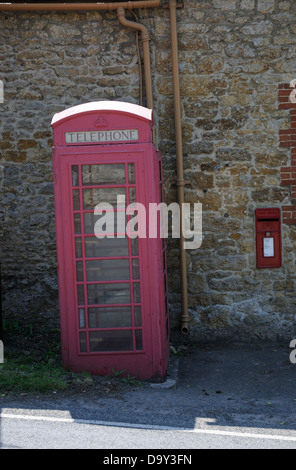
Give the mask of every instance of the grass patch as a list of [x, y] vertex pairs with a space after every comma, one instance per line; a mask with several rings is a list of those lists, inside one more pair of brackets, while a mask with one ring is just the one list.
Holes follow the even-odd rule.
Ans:
[[3, 341], [4, 345], [4, 363], [0, 365], [0, 398], [13, 394], [29, 394], [36, 395], [58, 393], [72, 394], [89, 392], [96, 395], [101, 394], [117, 393], [135, 384], [132, 376], [127, 380], [119, 376], [92, 376], [86, 372], [74, 373], [66, 370], [62, 367], [61, 356], [60, 331], [34, 331], [30, 328], [11, 325], [5, 328]]
[[5, 363], [0, 365], [0, 390], [1, 394], [5, 394], [7, 391], [24, 392], [45, 392], [61, 390], [65, 390], [68, 386], [66, 378], [66, 373], [64, 369], [57, 367], [50, 361], [36, 361], [36, 358], [21, 357], [17, 357], [15, 353], [10, 353], [10, 352], [5, 355]]
[[61, 367], [60, 346], [58, 332], [49, 332], [43, 331], [34, 334], [30, 328], [15, 328], [10, 326], [10, 328], [4, 328], [4, 363], [0, 365], [0, 395], [4, 395], [8, 392], [36, 392], [38, 393], [62, 390], [66, 390], [68, 385], [67, 378], [67, 372]]

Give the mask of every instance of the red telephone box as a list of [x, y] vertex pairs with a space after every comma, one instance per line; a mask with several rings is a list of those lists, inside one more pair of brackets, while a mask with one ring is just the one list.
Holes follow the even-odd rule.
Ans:
[[60, 311], [63, 366], [75, 372], [87, 371], [92, 374], [111, 375], [116, 371], [124, 371], [123, 375], [131, 375], [142, 379], [165, 378], [169, 355], [169, 324], [165, 240], [159, 236], [152, 238], [140, 236], [135, 227], [130, 230], [132, 213], [127, 210], [134, 202], [148, 209], [149, 203], [159, 203], [162, 199], [162, 180], [161, 157], [152, 142], [152, 111], [140, 106], [128, 103], [101, 101], [79, 105], [54, 115], [52, 122], [54, 134], [53, 162]]

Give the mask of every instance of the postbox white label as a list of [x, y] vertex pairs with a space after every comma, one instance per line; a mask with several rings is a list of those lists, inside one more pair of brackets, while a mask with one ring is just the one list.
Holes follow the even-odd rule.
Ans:
[[139, 137], [139, 133], [138, 129], [127, 129], [123, 130], [111, 130], [89, 131], [82, 131], [66, 132], [65, 134], [66, 144], [101, 143], [134, 141], [138, 141]]
[[264, 257], [273, 257], [274, 255], [274, 238], [272, 237], [268, 237], [270, 238], [264, 238]]

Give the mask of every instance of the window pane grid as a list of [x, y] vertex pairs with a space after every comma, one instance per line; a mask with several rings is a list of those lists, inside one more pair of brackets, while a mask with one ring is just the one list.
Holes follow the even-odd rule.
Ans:
[[[84, 214], [93, 215], [95, 205], [100, 202], [95, 200], [94, 196], [107, 193], [99, 193], [99, 189], [113, 189], [110, 200], [114, 202], [117, 195], [116, 188], [123, 188], [124, 192], [120, 191], [121, 196], [125, 196], [126, 205], [136, 201], [135, 168], [135, 163], [117, 164], [117, 170], [124, 167], [126, 181], [120, 180], [120, 184], [113, 184], [108, 181], [106, 185], [101, 182], [97, 184], [89, 179], [92, 172], [92, 165], [72, 165], [72, 174], [73, 200], [72, 198], [73, 215], [76, 221], [73, 240], [77, 272], [76, 283], [77, 281], [79, 340], [81, 353], [112, 351], [120, 350], [129, 351], [139, 351], [143, 350], [142, 337], [139, 255], [137, 246], [138, 240], [127, 239], [127, 247], [128, 251], [126, 255], [104, 256], [90, 256], [90, 242], [95, 248], [95, 244], [91, 240], [93, 234], [86, 230]], [[114, 322], [117, 308], [130, 309], [130, 325], [112, 326], [107, 324], [103, 327], [99, 327], [90, 322], [89, 312], [91, 308], [97, 310], [100, 317], [100, 310], [112, 309], [111, 316]], [[114, 262], [114, 269], [116, 269], [116, 262], [127, 262], [128, 270], [124, 267], [122, 279], [117, 271], [118, 279], [111, 279], [105, 278], [104, 270], [102, 265], [103, 279], [97, 279], [95, 264], [93, 264], [94, 278], [89, 279], [89, 268], [94, 261], [100, 262]], [[123, 286], [119, 291], [119, 295], [123, 294], [129, 302], [119, 303], [109, 302], [108, 295], [117, 286]], [[96, 286], [106, 286], [107, 302], [103, 303], [91, 303], [91, 300], [99, 300], [101, 292], [96, 290]], [[100, 178], [100, 164], [95, 166], [96, 178]], [[125, 241], [121, 246], [113, 247], [123, 253]], [[114, 165], [110, 164], [108, 169], [112, 172]], [[123, 240], [127, 237], [116, 237], [117, 240]], [[122, 345], [117, 348], [117, 341]], [[112, 278], [112, 267], [109, 271]], [[86, 239], [90, 240], [86, 247]], [[129, 285], [129, 295], [126, 289]], [[121, 233], [116, 233], [114, 229], [114, 236]], [[100, 270], [99, 263], [96, 267]], [[84, 190], [95, 190], [88, 192]], [[106, 164], [104, 170], [108, 168]]]

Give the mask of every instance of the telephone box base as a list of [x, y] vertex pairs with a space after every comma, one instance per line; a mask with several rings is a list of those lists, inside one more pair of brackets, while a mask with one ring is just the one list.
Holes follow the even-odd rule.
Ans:
[[169, 358], [169, 354], [164, 354], [164, 357], [152, 365], [147, 359], [140, 357], [136, 359], [121, 354], [116, 356], [112, 355], [108, 356], [104, 355], [99, 357], [77, 357], [75, 361], [70, 363], [67, 359], [63, 359], [63, 366], [65, 369], [75, 373], [81, 373], [86, 372], [92, 375], [127, 377], [131, 377], [143, 380], [150, 380], [154, 382], [163, 382], [166, 378], [168, 364]]

